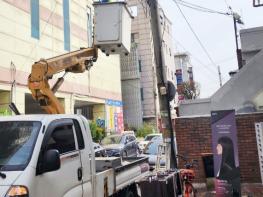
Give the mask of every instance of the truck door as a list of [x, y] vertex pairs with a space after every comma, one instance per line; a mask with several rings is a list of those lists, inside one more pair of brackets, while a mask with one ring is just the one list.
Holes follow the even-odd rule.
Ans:
[[45, 173], [37, 176], [38, 185], [37, 183], [38, 191], [39, 196], [45, 197], [49, 196], [60, 197], [83, 197], [82, 178], [82, 168], [81, 163], [80, 152], [78, 147], [77, 138], [75, 130], [73, 126], [73, 121], [69, 119], [65, 119], [52, 122], [49, 126], [46, 132], [43, 142], [41, 150], [47, 150], [54, 149], [58, 150], [60, 154], [61, 166], [59, 170], [52, 172]]
[[[84, 135], [83, 131], [85, 131], [85, 130], [84, 126], [82, 129], [78, 121], [74, 119], [73, 121], [78, 143], [78, 148], [80, 152], [81, 161], [82, 165], [81, 172], [82, 172], [83, 190], [83, 196], [92, 196], [92, 175], [91, 177], [92, 172], [92, 168], [91, 164], [92, 160], [92, 155], [91, 148], [93, 148], [93, 145], [90, 146], [92, 147], [88, 147], [88, 143], [86, 143], [84, 142], [83, 133]], [[85, 145], [85, 143], [86, 144], [86, 148]]]

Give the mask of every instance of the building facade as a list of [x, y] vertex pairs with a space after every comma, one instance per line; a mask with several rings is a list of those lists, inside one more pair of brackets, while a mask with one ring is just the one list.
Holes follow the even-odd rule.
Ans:
[[[137, 44], [137, 48], [138, 64], [137, 71], [139, 71], [140, 84], [139, 86], [140, 96], [139, 100], [137, 99], [138, 104], [135, 105], [142, 106], [141, 111], [139, 115], [142, 114], [143, 122], [151, 123], [157, 127], [159, 114], [159, 105], [157, 85], [156, 76], [154, 50], [154, 45], [152, 36], [151, 21], [151, 15], [149, 6], [146, 0], [129, 0], [127, 2], [129, 6], [134, 13], [135, 17], [132, 22], [132, 42]], [[126, 109], [125, 105], [128, 104], [124, 99], [124, 108]], [[130, 105], [129, 109], [135, 107], [134, 105]], [[127, 116], [137, 116], [133, 113]], [[123, 98], [126, 98], [126, 97], [123, 93]], [[124, 121], [129, 124], [125, 119]]]
[[188, 53], [177, 53], [174, 55], [175, 65], [175, 69], [177, 70], [181, 70], [182, 76], [182, 81], [188, 81], [190, 80], [189, 71], [192, 67], [190, 63], [190, 57]]
[[[133, 94], [133, 96], [138, 95], [133, 103], [125, 99], [131, 99], [131, 93], [125, 93], [125, 89], [127, 89], [127, 82], [122, 82], [124, 88], [123, 91], [123, 95], [124, 109], [132, 109], [138, 106], [142, 106], [140, 114], [139, 111], [140, 107], [136, 110], [124, 112], [125, 117], [134, 117], [137, 123], [141, 121], [141, 113], [142, 115], [143, 122], [153, 124], [157, 130], [160, 117], [160, 107], [157, 83], [157, 75], [159, 71], [156, 70], [157, 67], [154, 46], [153, 35], [153, 31], [151, 21], [151, 14], [149, 5], [149, 1], [143, 0], [130, 0], [126, 2], [134, 13], [135, 17], [132, 23], [132, 40], [137, 46], [138, 66], [136, 67], [137, 73], [136, 80], [128, 82], [134, 84], [128, 86], [134, 91], [140, 89], [140, 94]], [[160, 26], [163, 33], [162, 40], [162, 49], [164, 69], [165, 77], [166, 79], [174, 82], [175, 78], [174, 57], [173, 58], [172, 24], [160, 7]], [[132, 69], [134, 69], [132, 61], [127, 64], [127, 59], [123, 59], [122, 68], [123, 70], [126, 65], [131, 65]], [[124, 118], [125, 123], [132, 126], [135, 125], [126, 118]], [[172, 110], [172, 115], [175, 116], [175, 110]], [[138, 83], [138, 79], [140, 79], [140, 84]], [[175, 102], [171, 102], [172, 106]]]
[[193, 70], [192, 66], [190, 62], [190, 57], [188, 53], [178, 53], [174, 55], [175, 64], [176, 74], [177, 93], [177, 105], [178, 103], [178, 102], [185, 99], [184, 95], [182, 93], [182, 86], [181, 86], [183, 82], [188, 82], [192, 83], [194, 82], [193, 75]]
[[[86, 0], [82, 1], [72, 0], [25, 0], [21, 1], [3, 0], [0, 4], [1, 11], [0, 16], [0, 41], [1, 39], [0, 53], [1, 57], [0, 62], [0, 114], [6, 115], [11, 113], [7, 106], [11, 101], [16, 104], [21, 113], [42, 113], [41, 109], [32, 99], [29, 91], [27, 87], [27, 79], [30, 72], [32, 64], [42, 58], [49, 58], [72, 51], [77, 50], [81, 47], [92, 46], [93, 13], [92, 0]], [[95, 120], [109, 131], [119, 131], [123, 129], [122, 101], [120, 77], [120, 59], [118, 55], [112, 55], [108, 57], [99, 52], [98, 60], [89, 71], [81, 74], [68, 74], [63, 85], [56, 94], [65, 108], [66, 113], [81, 113], [91, 120]], [[55, 83], [53, 79], [50, 83]]]
[[122, 55], [121, 58], [121, 74], [122, 92], [123, 104], [124, 102], [123, 109], [124, 119], [125, 125], [127, 129], [132, 128], [138, 128], [142, 126], [143, 125], [142, 98], [141, 89], [141, 85], [140, 81], [141, 79], [140, 72], [141, 72], [139, 56], [138, 55], [137, 44], [133, 41], [132, 43], [131, 50], [130, 54], [128, 56]]
[[[164, 10], [159, 6], [159, 28], [161, 39], [162, 44], [161, 47], [162, 61], [163, 69], [164, 81], [168, 81], [172, 82], [175, 87], [175, 76], [174, 57], [173, 44], [172, 27], [172, 23], [169, 19], [165, 14]], [[176, 118], [176, 109], [175, 111], [177, 97], [176, 99], [175, 97], [170, 103], [171, 117], [172, 119]]]

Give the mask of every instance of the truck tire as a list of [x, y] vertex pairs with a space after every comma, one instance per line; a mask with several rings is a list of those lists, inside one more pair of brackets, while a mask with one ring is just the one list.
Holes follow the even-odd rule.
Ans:
[[128, 190], [127, 190], [125, 194], [125, 197], [135, 197], [134, 193], [132, 191]]
[[134, 184], [132, 185], [131, 185], [121, 191], [111, 197], [139, 197], [137, 193], [137, 188], [135, 184]]

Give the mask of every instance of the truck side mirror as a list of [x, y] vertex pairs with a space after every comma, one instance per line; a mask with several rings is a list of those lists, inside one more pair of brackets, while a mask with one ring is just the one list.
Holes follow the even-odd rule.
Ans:
[[43, 169], [42, 173], [55, 171], [59, 169], [60, 169], [60, 164], [61, 166], [59, 151], [55, 149], [51, 149], [51, 150], [46, 151], [43, 158]]

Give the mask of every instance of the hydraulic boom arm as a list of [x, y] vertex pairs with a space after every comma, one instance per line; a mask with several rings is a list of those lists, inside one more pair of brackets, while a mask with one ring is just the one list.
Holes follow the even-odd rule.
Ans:
[[65, 73], [69, 72], [76, 73], [82, 73], [89, 69], [92, 65], [97, 59], [98, 49], [95, 47], [92, 48], [85, 48], [72, 52], [55, 57], [48, 59], [42, 59], [32, 65], [32, 69], [31, 73], [28, 78], [28, 86], [31, 92], [32, 92], [32, 96], [48, 114], [61, 114], [65, 113], [65, 111], [55, 94], [64, 81], [63, 77], [59, 78], [53, 87], [51, 89], [48, 80], [52, 78], [54, 74], [56, 74], [64, 71]]

